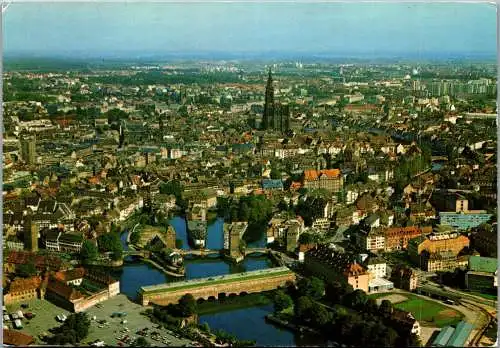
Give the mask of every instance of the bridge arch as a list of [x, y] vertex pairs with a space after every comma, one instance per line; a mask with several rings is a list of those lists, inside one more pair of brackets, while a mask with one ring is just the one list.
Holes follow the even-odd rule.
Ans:
[[209, 296], [208, 299], [209, 302], [213, 302], [216, 301], [216, 297], [214, 296]]
[[239, 296], [245, 296], [249, 294], [245, 291], [241, 291], [243, 292], [240, 292]]
[[224, 292], [222, 292], [218, 294], [218, 299], [220, 300], [224, 300], [226, 297], [226, 293]]

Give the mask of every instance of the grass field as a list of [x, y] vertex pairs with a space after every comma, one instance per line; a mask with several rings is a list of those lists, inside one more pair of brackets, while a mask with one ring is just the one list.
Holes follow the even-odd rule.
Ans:
[[[463, 318], [463, 314], [436, 301], [429, 300], [410, 294], [404, 294], [407, 300], [394, 304], [395, 308], [411, 312], [414, 317], [424, 326], [441, 327], [458, 323]], [[392, 293], [383, 293], [379, 294], [374, 294], [369, 296], [370, 298], [377, 299], [381, 299], [395, 295]]]

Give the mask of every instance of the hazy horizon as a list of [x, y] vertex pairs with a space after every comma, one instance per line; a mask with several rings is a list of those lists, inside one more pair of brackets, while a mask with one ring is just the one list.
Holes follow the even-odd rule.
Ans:
[[169, 57], [228, 59], [273, 59], [280, 58], [299, 59], [324, 58], [396, 59], [496, 59], [496, 7], [485, 3], [320, 3], [182, 3], [13, 3], [4, 15], [4, 57], [40, 57], [141, 59]]

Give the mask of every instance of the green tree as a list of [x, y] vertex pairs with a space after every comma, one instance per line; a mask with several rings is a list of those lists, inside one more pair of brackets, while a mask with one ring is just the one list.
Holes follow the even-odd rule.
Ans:
[[386, 318], [390, 318], [391, 314], [392, 316], [393, 308], [392, 303], [388, 300], [383, 300], [380, 305], [379, 308], [379, 312], [382, 317]]
[[270, 174], [271, 179], [281, 179], [281, 173], [276, 167], [272, 167]]
[[320, 279], [316, 277], [304, 278], [300, 279], [297, 283], [298, 293], [303, 296], [308, 296], [314, 299], [319, 299], [324, 296], [325, 288], [324, 282]]
[[148, 347], [152, 346], [150, 344], [144, 337], [140, 336], [132, 343], [131, 347]]
[[368, 298], [365, 292], [359, 289], [358, 289], [347, 295], [344, 298], [344, 305], [345, 305], [350, 308], [358, 310], [362, 310], [366, 303]]
[[93, 243], [86, 239], [83, 243], [80, 253], [80, 258], [81, 256], [82, 261], [86, 262], [88, 261], [92, 261], [96, 259], [99, 253], [97, 248]]
[[311, 298], [307, 296], [302, 296], [297, 299], [297, 301], [294, 307], [294, 314], [297, 319], [301, 321], [306, 321], [306, 322], [310, 321], [313, 314], [312, 310], [314, 306], [313, 307], [313, 302]]
[[324, 296], [325, 292], [325, 286], [324, 281], [316, 277], [312, 277], [311, 280], [309, 288], [309, 294], [312, 298], [316, 299], [320, 299]]
[[273, 300], [274, 300], [274, 308], [275, 312], [280, 312], [285, 309], [288, 308], [293, 305], [293, 302], [291, 297], [282, 290], [277, 290], [275, 293]]
[[298, 242], [300, 243], [298, 244], [302, 244], [304, 245], [314, 243], [315, 239], [313, 235], [311, 233], [305, 232], [301, 234], [300, 234]]
[[74, 345], [79, 342], [86, 338], [89, 332], [90, 324], [90, 320], [85, 312], [81, 312], [69, 315], [63, 325], [56, 329], [56, 334], [51, 338], [50, 343], [59, 345], [70, 344]]
[[176, 199], [182, 196], [183, 188], [181, 183], [177, 180], [171, 180], [170, 182], [164, 183], [160, 185], [160, 193], [165, 194], [170, 194], [175, 195]]
[[111, 252], [118, 257], [120, 257], [123, 252], [123, 247], [121, 242], [120, 237], [118, 232], [111, 232], [99, 236], [97, 241], [99, 250], [101, 252]]
[[111, 123], [118, 122], [123, 119], [127, 119], [128, 118], [128, 114], [125, 112], [119, 109], [112, 109], [105, 113], [104, 116], [107, 117], [108, 121], [108, 123]]
[[179, 301], [178, 305], [179, 311], [182, 316], [187, 317], [197, 313], [197, 303], [193, 296], [193, 295], [188, 293], [188, 294], [183, 295]]
[[312, 323], [317, 327], [321, 329], [325, 327], [329, 323], [330, 323], [333, 317], [332, 313], [328, 311], [325, 307], [317, 303], [314, 303], [311, 310], [311, 314], [313, 314], [312, 319]]
[[353, 290], [352, 286], [343, 282], [333, 281], [328, 283], [325, 289], [327, 298], [330, 302], [339, 304], [342, 303], [343, 297], [349, 293], [353, 291]]
[[131, 234], [130, 238], [130, 242], [133, 244], [138, 244], [140, 240], [141, 236], [141, 235], [140, 231], [136, 230]]
[[35, 265], [33, 261], [29, 261], [28, 263], [19, 265], [17, 271], [18, 275], [24, 278], [28, 278], [33, 276], [37, 274], [37, 271]]

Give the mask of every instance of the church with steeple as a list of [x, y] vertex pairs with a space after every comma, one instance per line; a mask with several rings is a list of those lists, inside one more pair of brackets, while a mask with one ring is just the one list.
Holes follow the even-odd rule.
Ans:
[[270, 69], [266, 86], [265, 97], [264, 109], [262, 121], [262, 130], [273, 130], [278, 132], [285, 133], [289, 130], [289, 121], [290, 113], [288, 104], [284, 104], [279, 102], [274, 102], [274, 90], [272, 74]]

